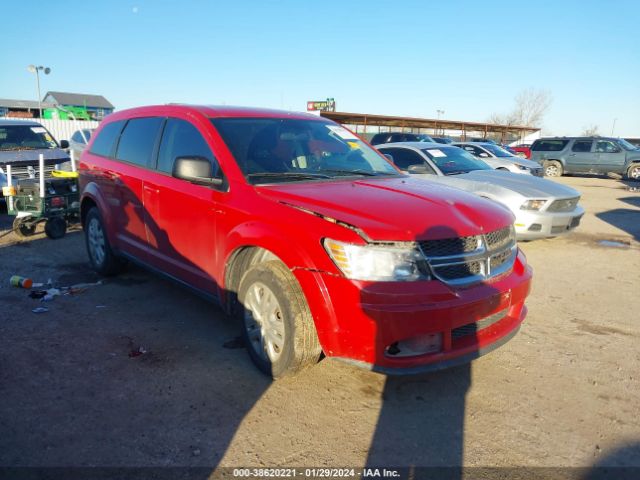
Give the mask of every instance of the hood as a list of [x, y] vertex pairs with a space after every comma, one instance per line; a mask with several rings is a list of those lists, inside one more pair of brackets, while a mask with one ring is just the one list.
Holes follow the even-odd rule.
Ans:
[[[581, 196], [580, 192], [570, 187], [542, 178], [531, 175], [525, 175], [509, 172], [490, 170], [478, 170], [464, 174], [446, 177], [442, 177], [452, 181], [451, 185], [469, 191], [475, 191], [488, 190], [488, 187], [499, 186], [518, 193], [524, 197], [531, 198], [572, 198]], [[453, 182], [460, 182], [458, 186]]]
[[258, 193], [276, 202], [309, 211], [350, 225], [360, 230], [368, 239], [376, 241], [422, 241], [473, 235], [498, 229], [513, 223], [513, 216], [509, 211], [494, 203], [458, 189], [432, 182], [408, 177], [348, 181], [283, 184], [255, 187]]
[[49, 161], [48, 164], [55, 160], [66, 161], [70, 160], [69, 155], [61, 149], [54, 148], [52, 149], [39, 149], [0, 151], [0, 164], [4, 164], [8, 163], [22, 165], [37, 165], [39, 159], [39, 155], [43, 154], [45, 161]]

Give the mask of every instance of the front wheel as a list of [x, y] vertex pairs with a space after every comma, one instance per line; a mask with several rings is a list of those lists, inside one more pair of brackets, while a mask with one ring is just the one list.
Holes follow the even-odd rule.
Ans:
[[16, 217], [13, 222], [13, 230], [18, 236], [22, 238], [26, 238], [34, 235], [36, 231], [36, 222], [30, 223], [23, 217]]
[[111, 248], [106, 234], [101, 216], [97, 207], [92, 207], [87, 213], [84, 226], [86, 246], [90, 262], [95, 271], [106, 276], [114, 275], [120, 272], [124, 266], [125, 262], [114, 254]]
[[296, 373], [306, 367], [318, 362], [321, 350], [312, 316], [300, 286], [289, 270], [280, 261], [270, 261], [251, 268], [241, 280], [238, 297], [241, 307], [239, 311], [243, 338], [250, 357], [256, 366], [267, 375], [277, 378]]
[[557, 161], [547, 161], [544, 166], [545, 170], [545, 176], [552, 177], [558, 177], [562, 176], [563, 172], [563, 168], [561, 163]]
[[627, 178], [631, 180], [640, 180], [640, 163], [638, 164], [632, 164], [629, 168], [627, 172]]

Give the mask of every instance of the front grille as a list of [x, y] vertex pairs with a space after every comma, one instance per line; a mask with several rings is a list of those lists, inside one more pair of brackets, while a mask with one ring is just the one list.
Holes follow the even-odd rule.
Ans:
[[462, 237], [428, 241], [420, 243], [420, 247], [427, 257], [447, 256], [458, 255], [462, 253], [469, 253], [479, 249], [480, 237], [478, 236], [468, 236], [466, 237]]
[[509, 226], [502, 229], [491, 232], [486, 235], [487, 242], [490, 250], [494, 250], [502, 247], [506, 245], [512, 241], [514, 234], [513, 227]]
[[579, 196], [575, 198], [556, 200], [548, 207], [547, 211], [552, 212], [569, 212], [574, 210], [579, 200]]
[[544, 169], [542, 168], [532, 168], [531, 171], [532, 175], [539, 177], [543, 177], [544, 175]]
[[470, 335], [474, 335], [479, 331], [483, 330], [503, 319], [507, 314], [508, 309], [506, 308], [483, 319], [477, 322], [473, 322], [456, 328], [452, 330], [452, 338], [455, 339]]
[[552, 226], [551, 229], [551, 234], [558, 234], [563, 232], [567, 230], [567, 227], [565, 226]]
[[[12, 165], [11, 172], [12, 178], [19, 180], [37, 178], [38, 174], [39, 166], [23, 166], [25, 165], [17, 166]], [[45, 174], [45, 178], [51, 177], [51, 172], [55, 169], [55, 165], [45, 165], [44, 168]], [[3, 166], [3, 170], [6, 174], [6, 166]]]
[[467, 285], [488, 279], [507, 272], [512, 268], [517, 252], [515, 237], [515, 232], [512, 225], [504, 228], [481, 235], [426, 241], [419, 244], [421, 250], [433, 275], [442, 281], [449, 284], [459, 286]]

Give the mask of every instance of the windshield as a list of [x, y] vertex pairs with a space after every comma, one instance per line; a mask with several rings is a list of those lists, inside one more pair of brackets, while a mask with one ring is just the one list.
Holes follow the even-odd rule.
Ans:
[[639, 147], [631, 143], [624, 139], [618, 139], [618, 143], [626, 150], [630, 151], [639, 149]]
[[58, 146], [49, 133], [44, 127], [37, 125], [4, 125], [0, 127], [0, 151], [19, 150], [48, 149], [58, 148]]
[[490, 166], [481, 160], [476, 158], [461, 148], [444, 146], [439, 148], [435, 148], [423, 149], [423, 151], [441, 171], [445, 175], [452, 175], [471, 172], [475, 170], [493, 170]]
[[483, 147], [497, 157], [512, 157], [513, 155], [501, 147], [497, 145], [493, 144], [484, 144]]
[[398, 171], [383, 157], [350, 132], [337, 124], [312, 120], [269, 118], [217, 118], [211, 120], [233, 155], [238, 165], [249, 182], [253, 184], [289, 181], [304, 181], [342, 177], [389, 175], [401, 175]]

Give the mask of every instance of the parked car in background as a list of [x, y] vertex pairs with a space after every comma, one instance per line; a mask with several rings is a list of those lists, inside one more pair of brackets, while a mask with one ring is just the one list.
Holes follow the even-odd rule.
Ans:
[[494, 140], [489, 138], [475, 137], [470, 138], [472, 139], [467, 140], [468, 142], [477, 143], [487, 143], [497, 145], [499, 144]]
[[274, 377], [291, 374], [318, 361], [322, 353], [384, 373], [412, 373], [465, 363], [501, 345], [516, 334], [526, 314], [524, 302], [530, 288], [531, 271], [516, 244], [512, 214], [502, 206], [460, 190], [402, 175], [386, 158], [344, 127], [316, 115], [247, 108], [174, 105], [163, 105], [119, 111], [103, 119], [80, 160], [81, 216], [89, 259], [94, 269], [101, 274], [115, 274], [129, 258], [196, 290], [215, 301], [236, 318], [249, 355], [259, 369]]
[[421, 141], [432, 142], [433, 140], [429, 135], [423, 134], [408, 133], [394, 132], [386, 132], [382, 133], [375, 134], [372, 138], [369, 143], [372, 145], [376, 145], [380, 144], [398, 142], [417, 141]]
[[513, 147], [512, 146], [512, 150], [516, 153], [514, 154], [523, 158], [530, 159], [531, 155], [531, 145], [529, 144], [520, 144]]
[[463, 149], [476, 157], [481, 159], [495, 169], [500, 170], [505, 170], [521, 174], [529, 174], [540, 177], [544, 176], [544, 170], [539, 164], [511, 154], [496, 144], [490, 143], [459, 142], [451, 144]]
[[531, 145], [531, 160], [535, 161], [544, 167], [546, 175], [552, 177], [557, 177], [567, 173], [597, 174], [616, 173], [635, 180], [640, 180], [640, 149], [622, 138], [598, 137], [555, 137], [538, 139]]
[[38, 170], [40, 153], [44, 158], [46, 176], [54, 169], [65, 169], [69, 167], [69, 155], [62, 150], [69, 147], [68, 142], [63, 140], [59, 144], [45, 127], [35, 121], [13, 120], [0, 120], [0, 181], [3, 187], [7, 185], [6, 173], [8, 165], [11, 165], [12, 178], [14, 182], [24, 179], [35, 178]]
[[581, 195], [577, 190], [542, 178], [494, 170], [488, 164], [459, 148], [428, 143], [397, 143], [377, 147], [380, 152], [391, 155], [394, 164], [402, 170], [420, 177], [465, 190], [498, 202], [506, 206], [515, 216], [515, 230], [518, 238], [528, 240], [556, 236], [569, 231], [578, 226], [585, 210], [578, 204]]
[[444, 144], [451, 144], [455, 141], [453, 139], [446, 137], [432, 137], [432, 140], [437, 143]]
[[77, 162], [79, 159], [81, 154], [84, 150], [90, 139], [92, 134], [95, 129], [81, 129], [74, 132], [71, 137], [69, 141], [69, 150], [71, 157]]

